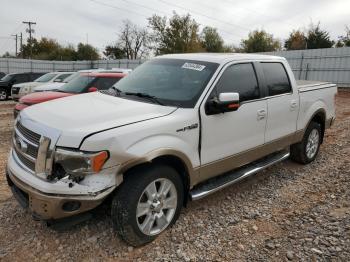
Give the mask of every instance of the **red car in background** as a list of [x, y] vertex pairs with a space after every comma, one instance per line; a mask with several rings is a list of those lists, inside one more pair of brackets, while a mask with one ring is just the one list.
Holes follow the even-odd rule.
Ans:
[[90, 92], [94, 92], [100, 90], [106, 90], [113, 86], [117, 82], [127, 74], [121, 73], [82, 73], [67, 83], [56, 90], [44, 92], [35, 92], [22, 97], [16, 105], [14, 111], [14, 115], [16, 119], [19, 112], [25, 108], [32, 105], [56, 99], [73, 95]]

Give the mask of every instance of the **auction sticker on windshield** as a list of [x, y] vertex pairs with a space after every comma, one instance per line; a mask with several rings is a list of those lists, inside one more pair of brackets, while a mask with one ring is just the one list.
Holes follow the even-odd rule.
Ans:
[[187, 62], [183, 64], [182, 68], [194, 70], [198, 71], [202, 71], [206, 66], [198, 64], [192, 63], [187, 63]]

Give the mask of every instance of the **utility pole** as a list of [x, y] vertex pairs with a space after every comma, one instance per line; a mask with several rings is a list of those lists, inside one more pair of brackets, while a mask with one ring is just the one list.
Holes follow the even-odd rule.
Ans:
[[28, 29], [25, 31], [29, 33], [30, 45], [30, 58], [32, 58], [32, 33], [34, 33], [34, 30], [32, 29], [32, 25], [36, 25], [36, 22], [26, 21], [21, 22], [24, 24], [27, 24], [28, 25]]
[[17, 45], [18, 39], [18, 35], [17, 34], [13, 35], [10, 35], [15, 37], [15, 55], [17, 58], [18, 53], [17, 50], [18, 52]]
[[23, 40], [22, 31], [20, 34], [20, 52], [22, 56], [22, 58], [24, 58], [23, 49]]

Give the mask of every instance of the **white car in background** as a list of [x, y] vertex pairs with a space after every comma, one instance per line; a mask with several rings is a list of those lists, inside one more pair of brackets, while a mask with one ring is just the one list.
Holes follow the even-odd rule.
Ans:
[[40, 92], [57, 90], [58, 89], [66, 83], [67, 83], [73, 79], [81, 73], [103, 72], [113, 72], [129, 74], [132, 70], [131, 69], [113, 68], [111, 69], [95, 69], [81, 70], [73, 74], [65, 79], [64, 81], [60, 82], [49, 83], [44, 85], [39, 86], [34, 88], [34, 92]]
[[52, 72], [44, 75], [38, 78], [33, 82], [30, 82], [18, 84], [13, 86], [11, 92], [11, 93], [13, 100], [18, 100], [25, 95], [29, 94], [33, 92], [34, 92], [34, 88], [48, 83], [60, 83], [64, 81], [67, 78], [76, 72]]

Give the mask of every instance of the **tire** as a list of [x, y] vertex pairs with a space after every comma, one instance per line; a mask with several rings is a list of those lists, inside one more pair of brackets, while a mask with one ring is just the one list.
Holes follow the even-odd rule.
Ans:
[[320, 124], [315, 122], [311, 122], [306, 130], [304, 134], [304, 136], [301, 142], [293, 145], [291, 147], [291, 159], [295, 161], [296, 162], [303, 164], [307, 164], [313, 161], [316, 157], [318, 153], [320, 146], [322, 138], [322, 130]]
[[[180, 175], [172, 167], [164, 165], [150, 165], [148, 166], [141, 166], [131, 170], [125, 177], [124, 181], [116, 193], [112, 201], [111, 212], [111, 216], [114, 229], [119, 236], [130, 245], [137, 247], [153, 241], [157, 236], [167, 228], [175, 223], [180, 214], [184, 199], [184, 187]], [[155, 197], [155, 192], [158, 194], [162, 191], [165, 193], [165, 197]], [[167, 202], [170, 208], [164, 208]], [[168, 187], [169, 190], [161, 190]], [[139, 209], [139, 213], [137, 217], [137, 209]]]
[[0, 101], [4, 101], [8, 99], [7, 91], [3, 88], [0, 88]]

